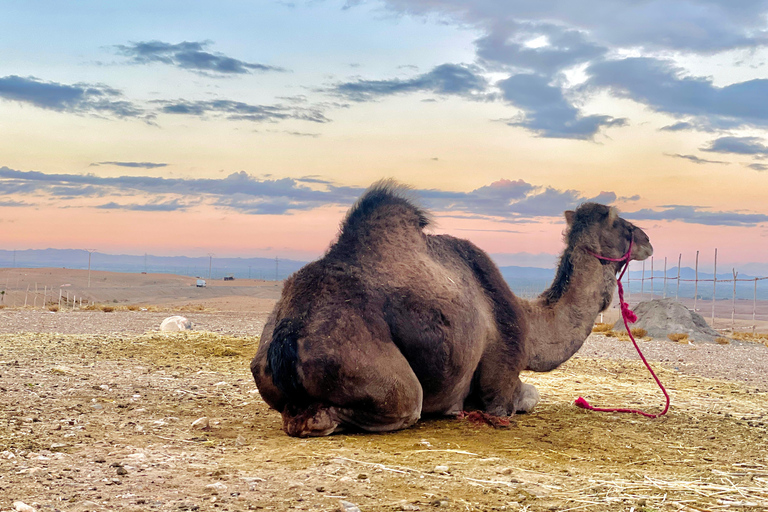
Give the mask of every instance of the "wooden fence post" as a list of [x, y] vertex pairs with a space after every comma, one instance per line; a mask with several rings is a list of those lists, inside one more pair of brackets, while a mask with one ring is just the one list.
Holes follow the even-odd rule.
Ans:
[[736, 285], [738, 272], [735, 271], [735, 268], [732, 268], [733, 280], [733, 286], [732, 309], [732, 327], [731, 332], [735, 332], [735, 311], [736, 289]]
[[716, 269], [717, 271], [717, 248], [715, 248], [714, 261], [714, 268], [713, 287], [712, 310], [712, 325], [714, 328], [715, 322], [715, 308], [716, 292], [717, 274]]
[[696, 253], [695, 268], [695, 277], [694, 284], [695, 282], [694, 297], [694, 313], [696, 310], [697, 299], [698, 293], [698, 266], [699, 252], [697, 249]]

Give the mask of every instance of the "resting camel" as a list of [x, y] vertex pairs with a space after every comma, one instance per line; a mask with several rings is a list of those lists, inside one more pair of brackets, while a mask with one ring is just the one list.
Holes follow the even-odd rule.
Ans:
[[472, 408], [498, 417], [531, 411], [540, 399], [536, 387], [520, 382], [521, 370], [544, 372], [557, 368], [579, 349], [591, 331], [596, 316], [610, 305], [621, 263], [603, 262], [587, 251], [616, 259], [627, 252], [633, 240], [631, 259], [643, 260], [653, 253], [647, 234], [619, 216], [615, 208], [589, 202], [566, 213], [565, 247], [552, 285], [533, 301], [516, 298], [487, 254], [469, 241], [446, 235], [428, 235], [423, 230], [430, 222], [428, 213], [408, 199], [408, 189], [387, 180], [373, 185], [348, 212], [337, 239], [322, 258], [303, 267], [285, 282], [283, 292], [266, 324], [251, 369], [261, 395], [271, 407], [282, 413], [284, 431], [293, 437], [322, 436], [349, 429], [377, 432], [399, 430], [413, 425], [422, 415], [454, 415]]

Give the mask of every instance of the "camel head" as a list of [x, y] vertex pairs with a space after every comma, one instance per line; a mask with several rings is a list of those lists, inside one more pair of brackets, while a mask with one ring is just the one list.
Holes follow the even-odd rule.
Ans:
[[635, 225], [621, 218], [616, 208], [594, 203], [584, 203], [574, 211], [566, 211], [565, 216], [568, 226], [565, 237], [570, 250], [581, 248], [608, 258], [620, 258], [625, 255], [632, 239], [632, 247], [631, 260], [643, 260], [653, 255], [653, 248], [646, 233]]

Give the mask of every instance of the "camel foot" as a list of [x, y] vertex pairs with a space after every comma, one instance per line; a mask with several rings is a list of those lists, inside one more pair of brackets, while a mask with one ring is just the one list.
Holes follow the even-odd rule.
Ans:
[[341, 430], [340, 424], [334, 407], [324, 407], [319, 404], [313, 404], [309, 406], [301, 408], [296, 406], [287, 405], [282, 413], [283, 423], [283, 429], [289, 436], [300, 437], [317, 437], [326, 436]]
[[519, 413], [523, 412], [526, 413], [532, 411], [535, 406], [537, 405], [540, 400], [540, 395], [537, 389], [533, 385], [521, 383], [520, 393], [514, 403], [515, 408], [515, 412]]

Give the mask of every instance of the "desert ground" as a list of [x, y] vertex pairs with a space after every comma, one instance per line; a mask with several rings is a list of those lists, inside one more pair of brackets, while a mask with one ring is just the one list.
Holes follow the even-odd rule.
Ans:
[[[537, 385], [543, 400], [531, 414], [514, 416], [508, 425], [490, 426], [479, 419], [427, 418], [408, 430], [385, 434], [347, 434], [318, 439], [294, 439], [282, 433], [280, 416], [262, 401], [247, 368], [267, 315], [280, 294], [280, 283], [246, 280], [208, 282], [207, 288], [195, 288], [194, 279], [169, 275], [90, 272], [64, 269], [0, 269], [0, 367], [0, 511], [104, 511], [287, 510], [365, 511], [432, 510], [469, 511], [675, 511], [768, 510], [768, 349], [759, 338], [720, 345], [643, 339], [638, 343], [671, 396], [670, 413], [660, 418], [586, 411], [572, 404], [581, 395], [598, 407], [631, 407], [658, 413], [665, 401], [628, 340], [593, 334], [575, 357], [552, 373], [524, 373], [523, 380]], [[179, 313], [195, 323], [193, 332], [159, 333], [161, 320]], [[730, 308], [718, 321], [730, 325]], [[70, 300], [81, 296], [88, 308]]]

